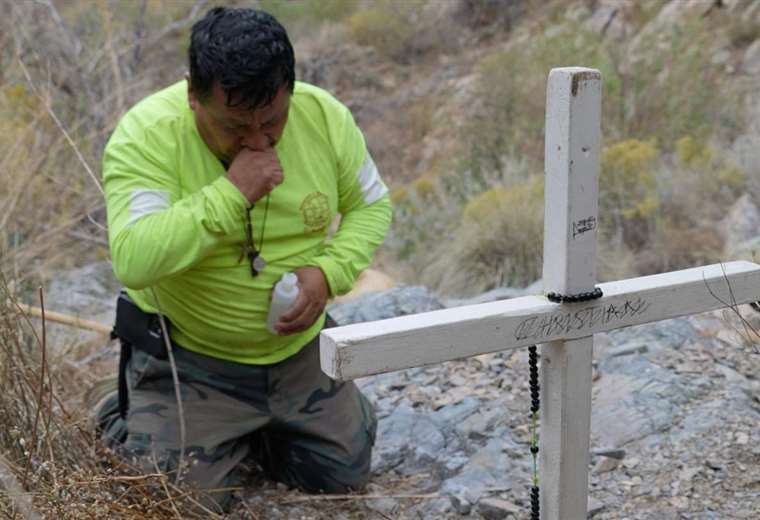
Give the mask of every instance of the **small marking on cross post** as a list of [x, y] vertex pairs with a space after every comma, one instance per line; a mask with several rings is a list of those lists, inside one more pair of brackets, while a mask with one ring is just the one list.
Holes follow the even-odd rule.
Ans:
[[591, 216], [586, 218], [573, 222], [573, 239], [580, 235], [581, 235], [596, 228], [596, 216]]

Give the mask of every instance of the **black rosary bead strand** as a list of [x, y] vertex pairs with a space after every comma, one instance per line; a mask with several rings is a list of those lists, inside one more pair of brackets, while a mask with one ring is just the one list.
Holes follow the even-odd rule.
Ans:
[[[531, 520], [540, 520], [540, 496], [537, 463], [539, 449], [537, 429], [540, 406], [540, 391], [537, 347], [534, 345], [529, 347], [529, 357], [531, 404], [531, 431], [530, 448], [533, 466], [532, 486], [530, 495], [531, 509]], [[546, 298], [555, 303], [576, 303], [594, 300], [603, 297], [603, 291], [596, 286], [592, 291], [571, 295], [564, 295], [554, 292], [549, 292]]]
[[540, 408], [540, 391], [538, 367], [538, 355], [536, 345], [529, 346], [529, 362], [530, 376], [529, 381], [531, 396], [531, 431], [530, 448], [533, 467], [533, 471], [531, 493], [531, 520], [539, 520], [540, 512], [537, 460], [539, 451], [537, 430], [538, 416]]
[[601, 298], [603, 294], [602, 290], [596, 286], [593, 291], [580, 293], [573, 295], [563, 295], [553, 292], [549, 292], [547, 295], [547, 299], [554, 303], [575, 303], [589, 301]]
[[530, 382], [531, 398], [531, 412], [534, 414], [539, 412], [540, 404], [540, 387], [538, 381], [538, 362], [537, 347], [534, 345], [529, 347]]

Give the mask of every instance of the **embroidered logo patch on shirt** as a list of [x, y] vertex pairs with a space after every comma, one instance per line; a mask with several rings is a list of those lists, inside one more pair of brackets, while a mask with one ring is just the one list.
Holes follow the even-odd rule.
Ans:
[[306, 232], [314, 232], [323, 230], [328, 226], [330, 219], [330, 213], [328, 197], [324, 193], [318, 192], [313, 192], [306, 196], [300, 206], [300, 210], [302, 214]]

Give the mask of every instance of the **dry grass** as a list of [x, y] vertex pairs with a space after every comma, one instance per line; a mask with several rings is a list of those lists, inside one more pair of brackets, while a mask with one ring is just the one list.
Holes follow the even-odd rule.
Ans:
[[173, 486], [172, 475], [163, 473], [141, 474], [114, 453], [104, 448], [96, 438], [88, 413], [79, 404], [81, 387], [70, 382], [85, 379], [83, 372], [88, 369], [69, 362], [47, 345], [44, 319], [39, 333], [17, 304], [5, 280], [0, 278], [0, 424], [9, 425], [0, 430], [0, 515], [9, 519], [52, 518], [68, 519], [85, 518], [153, 518], [213, 518], [218, 516], [200, 507], [196, 494]]
[[[47, 342], [45, 320], [36, 326], [22, 310], [4, 279], [0, 276], [0, 423], [10, 427], [0, 429], [0, 518], [16, 520], [59, 519], [211, 519], [224, 517], [204, 508], [200, 501], [200, 493], [186, 487], [174, 486], [174, 473], [142, 473], [112, 451], [105, 449], [95, 435], [90, 413], [81, 404], [82, 385], [70, 383], [89, 380], [93, 366], [78, 362], [89, 353], [59, 353]], [[294, 516], [325, 519], [341, 516], [352, 518], [375, 518], [382, 514], [372, 509], [371, 503], [379, 498], [399, 500], [406, 505], [437, 498], [436, 494], [421, 490], [417, 479], [425, 479], [425, 474], [404, 478], [393, 475], [379, 475], [365, 494], [326, 496], [301, 494], [264, 480], [260, 472], [250, 473], [245, 500], [238, 503], [230, 518], [265, 519], [269, 508], [279, 508]]]
[[0, 217], [0, 425], [0, 518], [213, 518], [186, 489], [175, 488], [173, 474], [141, 474], [99, 443], [81, 399], [81, 382], [91, 381], [91, 368], [75, 364], [71, 350], [48, 344], [44, 321], [38, 331], [16, 302], [19, 293], [42, 302], [42, 291], [32, 290], [54, 277], [57, 270], [107, 258], [104, 203], [100, 180], [100, 159], [104, 143], [124, 109], [154, 89], [180, 78], [184, 68], [184, 32], [207, 4], [205, 0], [164, 5], [154, 1], [116, 2], [102, 0], [95, 4], [43, 1], [31, 2], [2, 2], [6, 16], [0, 19]]

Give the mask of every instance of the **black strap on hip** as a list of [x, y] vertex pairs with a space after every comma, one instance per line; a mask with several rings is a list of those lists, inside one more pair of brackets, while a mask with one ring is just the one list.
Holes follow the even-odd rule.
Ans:
[[125, 420], [127, 416], [128, 406], [128, 390], [126, 376], [126, 370], [129, 360], [131, 359], [132, 349], [130, 344], [122, 340], [120, 341], [121, 345], [118, 373], [118, 403], [119, 415]]
[[[118, 388], [119, 412], [122, 418], [126, 418], [128, 407], [128, 389], [126, 371], [134, 349], [142, 350], [148, 354], [159, 359], [167, 359], [167, 353], [158, 315], [145, 312], [134, 303], [125, 291], [121, 291], [117, 300], [115, 325], [111, 333], [111, 338], [119, 338], [121, 346], [118, 373]], [[171, 326], [166, 319], [167, 329]]]

